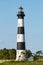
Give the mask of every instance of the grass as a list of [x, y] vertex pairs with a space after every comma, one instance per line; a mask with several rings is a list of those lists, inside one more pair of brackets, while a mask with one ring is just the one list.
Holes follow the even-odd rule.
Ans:
[[23, 62], [11, 61], [7, 62], [9, 61], [1, 63], [0, 64], [1, 65], [43, 65], [43, 61], [35, 61], [31, 62], [27, 61]]

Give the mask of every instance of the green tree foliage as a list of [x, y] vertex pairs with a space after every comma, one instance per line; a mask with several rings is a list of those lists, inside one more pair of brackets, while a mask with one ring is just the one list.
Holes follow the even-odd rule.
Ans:
[[26, 50], [26, 52], [25, 57], [28, 58], [31, 56], [32, 56], [32, 52], [30, 50]]
[[9, 49], [3, 48], [5, 49], [1, 49], [0, 52], [0, 59], [5, 59], [3, 60], [8, 59], [15, 59], [16, 57], [16, 50], [14, 49]]
[[34, 61], [38, 60], [37, 55], [35, 55], [33, 56], [34, 60]]
[[14, 49], [9, 49], [9, 53], [10, 59], [15, 59], [16, 57], [16, 50]]
[[36, 51], [36, 52], [33, 57], [34, 57], [34, 60], [39, 60], [41, 55], [43, 54], [42, 51], [43, 50], [38, 50], [40, 51]]
[[32, 56], [32, 52], [30, 50], [26, 50], [26, 52], [22, 52], [20, 53], [24, 54], [25, 58], [30, 58], [28, 57]]
[[2, 59], [8, 59], [9, 57], [8, 51], [5, 47], [2, 51]]
[[42, 50], [40, 50], [36, 52], [37, 53], [35, 54], [40, 56], [41, 53], [42, 55]]
[[2, 59], [3, 58], [2, 53], [2, 48], [0, 51], [0, 59]]

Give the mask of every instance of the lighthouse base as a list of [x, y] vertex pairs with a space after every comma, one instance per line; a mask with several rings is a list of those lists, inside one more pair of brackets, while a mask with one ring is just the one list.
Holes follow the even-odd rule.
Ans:
[[25, 61], [26, 59], [24, 55], [26, 51], [24, 50], [17, 50], [16, 53], [16, 61]]

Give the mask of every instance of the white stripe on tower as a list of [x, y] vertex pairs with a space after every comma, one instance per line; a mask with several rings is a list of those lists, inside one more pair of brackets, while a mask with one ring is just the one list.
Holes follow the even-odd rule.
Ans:
[[18, 27], [24, 27], [24, 19], [18, 19]]
[[25, 42], [25, 39], [24, 34], [18, 34], [17, 37], [17, 42]]

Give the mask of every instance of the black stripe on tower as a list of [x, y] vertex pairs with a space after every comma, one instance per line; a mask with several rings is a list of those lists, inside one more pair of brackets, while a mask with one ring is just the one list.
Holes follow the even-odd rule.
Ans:
[[24, 34], [24, 27], [18, 27], [18, 32], [16, 33], [20, 34]]
[[20, 7], [17, 15], [19, 19], [24, 19], [25, 13], [24, 15], [23, 9], [24, 8]]
[[25, 50], [25, 42], [17, 42], [17, 50]]
[[19, 19], [24, 19], [25, 14], [23, 13], [25, 12], [18, 12], [18, 14], [17, 15]]

